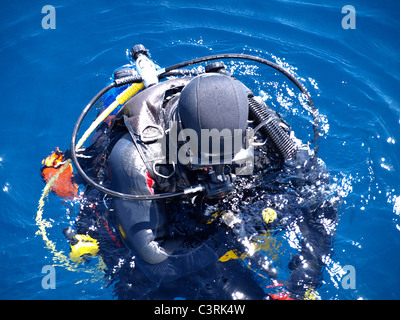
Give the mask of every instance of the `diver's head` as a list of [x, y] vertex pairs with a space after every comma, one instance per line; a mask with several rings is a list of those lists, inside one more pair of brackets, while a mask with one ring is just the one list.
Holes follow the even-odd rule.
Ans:
[[177, 109], [181, 122], [181, 130], [179, 134], [179, 140], [185, 142], [182, 147], [185, 157], [184, 161], [180, 161], [186, 168], [200, 172], [199, 178], [204, 177], [204, 182], [210, 191], [209, 196], [222, 196], [233, 189], [232, 178], [226, 167], [233, 163], [235, 156], [242, 151], [245, 139], [249, 109], [248, 104], [248, 89], [238, 81], [231, 77], [215, 73], [201, 75], [194, 78], [185, 86], [181, 93]]
[[182, 91], [178, 105], [178, 112], [181, 120], [182, 128], [180, 135], [189, 138], [187, 147], [190, 154], [190, 164], [195, 165], [212, 165], [224, 163], [231, 163], [236, 154], [241, 151], [246, 131], [249, 109], [247, 95], [247, 88], [238, 81], [231, 77], [215, 73], [199, 75], [191, 80]]

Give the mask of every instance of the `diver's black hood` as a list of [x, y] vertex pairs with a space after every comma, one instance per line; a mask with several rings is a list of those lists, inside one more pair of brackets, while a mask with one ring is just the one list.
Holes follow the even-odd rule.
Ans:
[[[240, 151], [246, 130], [249, 111], [248, 100], [248, 95], [249, 89], [245, 87], [242, 83], [229, 76], [213, 73], [211, 74], [203, 74], [194, 78], [186, 85], [181, 94], [178, 105], [178, 110], [182, 123], [183, 129], [192, 129], [197, 133], [198, 141], [198, 154], [206, 157], [213, 156], [229, 157], [232, 159], [235, 154]], [[205, 149], [201, 144], [202, 130], [209, 131], [215, 129], [217, 141], [210, 138], [208, 144], [209, 147]], [[232, 140], [231, 144], [232, 148], [224, 148], [224, 139], [227, 137]]]

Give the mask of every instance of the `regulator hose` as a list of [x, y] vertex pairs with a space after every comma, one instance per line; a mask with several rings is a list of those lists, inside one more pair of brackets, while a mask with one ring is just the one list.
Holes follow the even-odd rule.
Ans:
[[137, 195], [121, 193], [114, 190], [109, 189], [99, 184], [89, 177], [84, 171], [80, 165], [77, 156], [76, 151], [76, 141], [79, 129], [84, 119], [91, 109], [102, 96], [108, 91], [115, 87], [125, 85], [132, 81], [132, 83], [137, 82], [137, 79], [132, 78], [128, 81], [114, 82], [107, 86], [101, 90], [96, 94], [85, 108], [78, 119], [75, 125], [72, 136], [71, 141], [71, 158], [78, 172], [81, 176], [86, 182], [94, 187], [98, 190], [108, 195], [125, 199], [130, 200], [155, 200], [168, 198], [180, 196], [187, 194], [198, 192], [203, 190], [198, 186], [187, 189], [181, 192], [164, 193], [160, 194], [146, 195]]
[[253, 97], [248, 97], [249, 107], [249, 113], [251, 118], [255, 120], [256, 125], [260, 125], [261, 126], [259, 130], [266, 136], [269, 137], [280, 153], [284, 159], [290, 159], [296, 151], [296, 147], [294, 142], [289, 136], [289, 135], [279, 124], [273, 115], [269, 113], [263, 105], [256, 101]]

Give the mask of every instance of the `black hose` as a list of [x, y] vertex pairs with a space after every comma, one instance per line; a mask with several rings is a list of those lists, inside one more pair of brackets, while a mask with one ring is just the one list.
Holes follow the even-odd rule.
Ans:
[[286, 159], [290, 159], [296, 151], [296, 146], [292, 139], [290, 138], [288, 133], [280, 126], [278, 122], [273, 115], [269, 113], [263, 105], [259, 103], [252, 97], [248, 99], [249, 103], [249, 111], [250, 117], [254, 120], [256, 125], [261, 125], [260, 130], [266, 137], [270, 138], [273, 143], [285, 160]]
[[159, 80], [160, 80], [166, 77], [173, 76], [194, 76], [204, 73], [196, 70], [192, 70], [185, 69], [181, 70], [171, 70], [167, 72], [164, 72], [158, 76]]
[[[113, 88], [117, 87], [117, 83], [114, 82], [104, 88], [96, 94], [85, 108], [78, 119], [75, 125], [72, 136], [71, 141], [71, 158], [78, 172], [85, 181], [100, 191], [108, 195], [125, 199], [130, 200], [155, 200], [181, 196], [185, 194], [184, 190], [181, 192], [165, 193], [161, 194], [145, 195], [136, 195], [121, 193], [107, 188], [97, 183], [90, 178], [84, 171], [81, 167], [78, 160], [76, 153], [76, 143], [77, 135], [79, 131], [81, 125], [84, 119], [91, 109], [102, 96], [107, 92]], [[124, 82], [125, 83], [120, 85], [129, 84]]]

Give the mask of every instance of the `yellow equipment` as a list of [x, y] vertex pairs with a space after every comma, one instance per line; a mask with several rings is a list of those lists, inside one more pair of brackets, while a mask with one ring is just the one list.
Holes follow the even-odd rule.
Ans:
[[262, 217], [266, 224], [267, 222], [267, 224], [271, 223], [277, 218], [277, 214], [275, 210], [271, 208], [268, 207], [268, 208], [263, 209], [262, 213]]
[[78, 235], [74, 235], [73, 240], [70, 242], [75, 244], [71, 244], [71, 248], [70, 257], [72, 261], [77, 262], [81, 262], [85, 256], [89, 255], [90, 256], [94, 256], [98, 253], [99, 249], [98, 243], [97, 240], [92, 238], [88, 235], [76, 234]]

